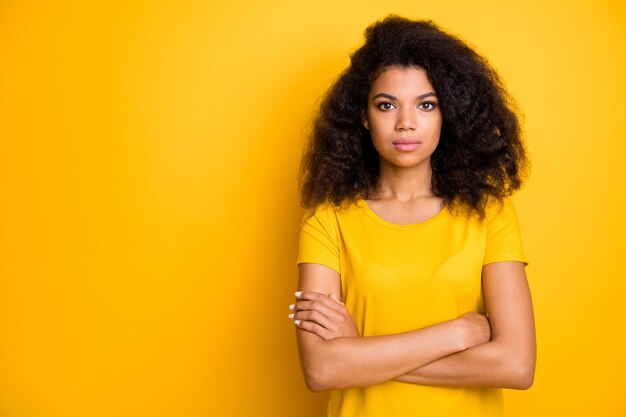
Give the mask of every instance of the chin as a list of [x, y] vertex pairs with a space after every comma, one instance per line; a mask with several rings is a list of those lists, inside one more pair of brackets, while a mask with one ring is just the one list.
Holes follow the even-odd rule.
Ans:
[[422, 166], [426, 166], [430, 167], [430, 160], [419, 159], [415, 158], [407, 159], [409, 158], [396, 159], [398, 160], [386, 161], [391, 165], [397, 168], [408, 169], [413, 169], [418, 168]]

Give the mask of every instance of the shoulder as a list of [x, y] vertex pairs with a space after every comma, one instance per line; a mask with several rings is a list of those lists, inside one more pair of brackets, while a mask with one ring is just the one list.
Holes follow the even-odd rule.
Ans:
[[301, 225], [301, 235], [309, 235], [317, 237], [322, 235], [332, 242], [336, 242], [338, 237], [338, 225], [337, 212], [339, 208], [335, 205], [331, 203], [323, 203], [313, 208], [307, 209], [304, 214]]
[[337, 224], [339, 219], [349, 217], [361, 211], [362, 211], [362, 200], [358, 200], [354, 202], [341, 205], [337, 205], [331, 202], [325, 202], [315, 207], [306, 210], [303, 217], [303, 224], [313, 221], [321, 222], [327, 224]]
[[499, 201], [494, 201], [491, 205], [487, 207], [485, 220], [487, 244], [487, 250], [485, 258], [485, 264], [503, 261], [519, 261], [527, 263], [522, 246], [521, 235], [516, 212], [514, 205], [510, 198], [505, 198]]
[[516, 216], [515, 207], [510, 197], [505, 197], [499, 198], [492, 196], [488, 196], [482, 206], [482, 210], [478, 210], [455, 199], [447, 208], [449, 212], [452, 216], [478, 225], [487, 226], [494, 221], [513, 218]]
[[340, 234], [337, 217], [337, 207], [331, 204], [325, 203], [314, 208], [307, 210], [304, 215], [300, 231], [299, 254], [297, 260], [298, 264], [307, 263], [312, 263], [326, 266], [338, 272], [340, 271]]
[[501, 199], [490, 198], [487, 203], [485, 209], [485, 221], [488, 225], [495, 222], [504, 221], [506, 222], [511, 221], [517, 221], [517, 215], [515, 207], [510, 197], [505, 197]]
[[303, 218], [303, 223], [310, 219], [316, 217], [322, 217], [322, 218], [326, 217], [333, 216], [336, 211], [336, 207], [333, 203], [325, 202], [315, 207], [306, 209]]
[[336, 207], [329, 203], [325, 203], [306, 210], [303, 217], [301, 227], [306, 228], [312, 226], [317, 228], [321, 227], [324, 229], [330, 228], [336, 224]]

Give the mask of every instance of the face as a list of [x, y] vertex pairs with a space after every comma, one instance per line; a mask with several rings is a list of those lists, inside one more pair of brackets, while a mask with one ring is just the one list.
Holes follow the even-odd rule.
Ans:
[[428, 79], [426, 71], [418, 67], [390, 67], [383, 71], [372, 84], [369, 94], [367, 107], [362, 124], [370, 131], [373, 144], [380, 157], [381, 169], [386, 165], [401, 168], [423, 168], [430, 171], [430, 158], [438, 144], [441, 130], [442, 118], [435, 90]]

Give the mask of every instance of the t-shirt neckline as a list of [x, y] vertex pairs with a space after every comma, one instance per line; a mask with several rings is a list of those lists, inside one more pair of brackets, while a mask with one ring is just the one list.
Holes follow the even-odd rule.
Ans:
[[374, 212], [363, 198], [360, 198], [357, 203], [365, 212], [368, 216], [377, 223], [388, 228], [396, 230], [412, 230], [426, 226], [434, 222], [443, 217], [444, 217], [444, 213], [447, 209], [445, 206], [437, 213], [433, 216], [423, 221], [418, 223], [402, 224], [403, 225], [390, 222], [384, 219]]

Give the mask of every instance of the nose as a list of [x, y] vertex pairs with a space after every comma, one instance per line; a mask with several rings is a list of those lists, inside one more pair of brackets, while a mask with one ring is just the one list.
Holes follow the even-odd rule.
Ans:
[[414, 109], [410, 108], [404, 108], [397, 112], [398, 116], [396, 123], [396, 130], [415, 130], [417, 125], [416, 116]]

